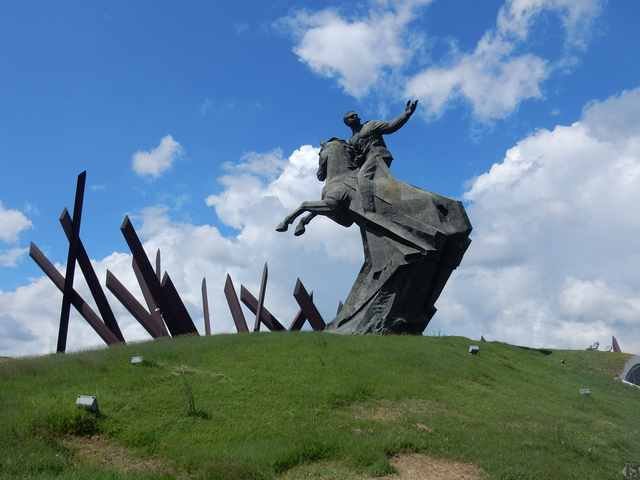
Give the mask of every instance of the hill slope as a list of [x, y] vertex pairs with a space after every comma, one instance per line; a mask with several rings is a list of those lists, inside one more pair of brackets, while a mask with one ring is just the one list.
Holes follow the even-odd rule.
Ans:
[[[470, 340], [458, 337], [347, 337], [316, 333], [264, 333], [164, 340], [91, 352], [8, 361], [0, 365], [0, 478], [121, 479], [179, 478], [192, 479], [361, 479], [393, 474], [393, 455], [419, 451], [435, 461], [473, 464], [480, 476], [493, 479], [619, 479], [625, 462], [640, 461], [640, 391], [613, 380], [628, 357], [623, 354], [580, 351], [554, 351], [551, 355], [498, 343], [482, 343], [477, 357], [466, 353]], [[98, 419], [74, 408], [77, 394], [97, 394], [102, 414]], [[144, 355], [145, 363], [134, 367], [128, 360], [134, 354]], [[580, 396], [580, 387], [591, 387], [592, 396]]]

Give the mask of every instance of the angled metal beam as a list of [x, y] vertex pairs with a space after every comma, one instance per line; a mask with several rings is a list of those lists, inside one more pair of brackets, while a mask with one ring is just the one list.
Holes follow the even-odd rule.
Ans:
[[[107, 345], [122, 343], [115, 335], [102, 321], [92, 308], [88, 305], [76, 291], [72, 288], [69, 294], [69, 301]], [[66, 280], [35, 244], [31, 242], [29, 255], [50, 279], [61, 292], [65, 291]]]
[[158, 325], [147, 311], [116, 277], [113, 273], [107, 270], [106, 283], [107, 287], [129, 312], [153, 338], [164, 336], [160, 330]]
[[240, 333], [248, 332], [248, 329], [244, 315], [231, 278], [227, 273], [224, 289], [225, 296], [233, 319], [237, 330]]
[[57, 352], [61, 353], [65, 352], [67, 339], [69, 318], [71, 303], [71, 293], [73, 289], [73, 285], [78, 246], [77, 241], [79, 235], [85, 186], [86, 182], [86, 170], [78, 175], [74, 203], [74, 207], [72, 225], [72, 238], [70, 239], [66, 265], [65, 282], [63, 290], [63, 297], [61, 309], [57, 346]]
[[165, 271], [161, 285], [163, 290], [165, 300], [170, 304], [172, 310], [175, 314], [167, 324], [172, 336], [181, 335], [199, 335], [198, 331], [190, 316], [187, 309], [179, 295], [169, 275]]
[[[306, 321], [306, 317], [303, 310], [301, 309], [300, 309], [294, 318], [289, 329], [289, 331], [300, 331]], [[310, 292], [309, 296], [310, 296], [311, 300], [313, 300], [313, 292]]]
[[615, 336], [612, 336], [612, 351], [618, 353], [622, 352], [622, 351], [617, 340]]
[[161, 258], [160, 249], [157, 249], [156, 257], [155, 262], [156, 272], [156, 276], [159, 282], [160, 282], [162, 278], [161, 267]]
[[326, 325], [320, 314], [299, 278], [298, 277], [294, 290], [294, 297], [314, 330], [324, 330]]
[[207, 291], [206, 278], [203, 277], [201, 287], [203, 307], [203, 313], [205, 330], [205, 334], [210, 337], [211, 333], [211, 328], [209, 310]]
[[162, 286], [156, 275], [150, 262], [128, 216], [125, 216], [120, 229], [128, 245], [137, 264], [154, 301], [159, 308], [170, 332], [174, 335], [170, 325], [179, 322], [179, 314], [175, 309], [174, 302], [171, 302], [166, 296]]
[[153, 321], [155, 322], [157, 326], [156, 330], [162, 333], [162, 336], [170, 336], [163, 319], [159, 308], [154, 300], [144, 279], [135, 258], [132, 258], [132, 266], [144, 298]]
[[[120, 341], [124, 342], [124, 338], [103, 290], [98, 279], [82, 241], [79, 237], [74, 239], [77, 244], [77, 260], [89, 288], [104, 322]], [[60, 222], [69, 241], [71, 244], [73, 232], [72, 220], [68, 212], [65, 207], [60, 217]]]
[[263, 310], [264, 301], [266, 290], [266, 285], [268, 277], [268, 267], [266, 262], [265, 262], [262, 275], [259, 293], [258, 303], [255, 314], [254, 332], [258, 332], [260, 329], [261, 319], [260, 321]]
[[[262, 324], [263, 324], [272, 331], [282, 331], [286, 329], [268, 309], [263, 304], [262, 312], [260, 319]], [[254, 314], [257, 314], [258, 301], [252, 293], [241, 284], [240, 297], [241, 302]]]

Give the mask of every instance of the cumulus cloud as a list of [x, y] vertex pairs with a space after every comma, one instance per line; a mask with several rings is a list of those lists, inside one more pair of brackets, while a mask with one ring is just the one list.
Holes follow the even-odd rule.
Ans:
[[170, 168], [174, 162], [183, 152], [183, 148], [170, 134], [162, 138], [158, 146], [149, 151], [145, 151], [141, 150], [134, 153], [132, 157], [132, 169], [139, 175], [154, 178], [158, 177]]
[[17, 241], [20, 233], [25, 230], [32, 227], [32, 223], [23, 213], [18, 210], [5, 208], [1, 201], [0, 204], [0, 241], [8, 243], [13, 243]]
[[283, 153], [281, 149], [275, 149], [267, 153], [247, 152], [242, 156], [240, 161], [236, 163], [231, 162], [227, 162], [222, 166], [227, 170], [233, 172], [242, 172], [254, 175], [270, 177], [274, 177], [280, 173], [286, 164], [287, 160], [283, 158]]
[[584, 48], [589, 35], [593, 20], [600, 14], [604, 3], [600, 0], [510, 0], [500, 9], [497, 20], [497, 30], [503, 35], [509, 34], [521, 39], [526, 39], [535, 19], [545, 11], [558, 11], [567, 35], [566, 41], [568, 46]]
[[17, 265], [19, 259], [20, 259], [26, 254], [27, 250], [26, 248], [15, 247], [0, 252], [0, 267], [13, 267]]
[[[279, 21], [295, 38], [294, 54], [314, 72], [328, 78], [335, 78], [345, 92], [359, 99], [373, 92], [386, 92], [392, 84], [394, 90], [404, 90], [404, 97], [418, 97], [428, 118], [437, 118], [451, 105], [462, 102], [470, 106], [475, 119], [481, 122], [490, 122], [509, 116], [524, 100], [543, 98], [542, 84], [552, 73], [570, 68], [577, 60], [576, 53], [586, 47], [593, 22], [602, 10], [602, 0], [506, 0], [497, 15], [495, 27], [484, 33], [472, 51], [462, 52], [454, 47], [437, 63], [418, 71], [411, 63], [425, 43], [426, 33], [413, 26], [423, 8], [433, 0], [388, 0], [370, 2], [369, 11], [363, 15], [349, 16], [336, 9], [328, 8], [314, 12], [302, 11]], [[564, 53], [560, 59], [546, 59], [527, 51], [527, 41], [536, 21], [546, 13], [551, 13], [560, 19], [565, 35]]]
[[[171, 218], [169, 209], [161, 206], [147, 207], [132, 218], [150, 258], [154, 258], [156, 249], [160, 248], [163, 266], [170, 274], [197, 325], [203, 331], [200, 285], [202, 277], [206, 276], [214, 333], [235, 331], [223, 293], [226, 272], [231, 274], [237, 289], [243, 284], [257, 295], [263, 262], [268, 261], [270, 273], [265, 305], [285, 324], [289, 325], [298, 309], [291, 293], [298, 275], [313, 294], [324, 317], [330, 320], [335, 313], [338, 299], [344, 299], [362, 262], [359, 232], [354, 228], [346, 229], [323, 218], [318, 218], [308, 225], [306, 235], [295, 238], [290, 230], [287, 234], [275, 232], [275, 227], [283, 217], [305, 200], [319, 199], [322, 184], [315, 177], [318, 161], [318, 149], [307, 145], [296, 150], [287, 159], [278, 151], [245, 154], [236, 164], [226, 166], [228, 173], [220, 179], [221, 191], [208, 197], [206, 201], [222, 222], [237, 229], [236, 233], [225, 236], [213, 225], [181, 222]], [[0, 321], [6, 325], [7, 336], [0, 346], [0, 355], [21, 355], [46, 353], [55, 350], [61, 295], [47, 278], [39, 278], [11, 292], [0, 292]], [[99, 278], [104, 279], [107, 267], [144, 303], [131, 266], [131, 256], [123, 251], [92, 262]], [[70, 321], [68, 345], [71, 351], [101, 345], [101, 341], [74, 311]], [[111, 294], [106, 292], [127, 340], [141, 340], [149, 337]], [[93, 301], [81, 275], [76, 274], [75, 288], [93, 306]], [[91, 239], [87, 238], [84, 243], [91, 254]], [[59, 271], [64, 273], [64, 265], [56, 264]], [[253, 317], [245, 310], [249, 324]], [[20, 325], [20, 330], [9, 326]]]
[[[1, 201], [0, 204], [0, 242], [11, 244], [15, 244], [18, 240], [20, 233], [32, 227], [32, 221], [19, 210], [5, 208]], [[0, 267], [14, 267], [26, 252], [26, 249], [17, 246], [13, 246], [5, 249], [0, 249]]]
[[373, 2], [372, 8], [366, 16], [354, 18], [347, 18], [335, 9], [325, 9], [317, 12], [299, 11], [295, 15], [280, 20], [279, 24], [294, 34], [297, 42], [293, 50], [300, 60], [309, 66], [314, 72], [326, 77], [335, 78], [344, 90], [351, 95], [358, 98], [367, 94], [387, 72], [405, 65], [412, 57], [419, 42], [417, 36], [407, 35], [407, 27], [415, 17], [419, 7], [427, 5], [433, 0], [389, 0]]
[[[499, 11], [495, 28], [485, 33], [473, 51], [466, 53], [454, 52], [451, 59], [441, 66], [431, 66], [409, 78], [406, 87], [406, 95], [420, 98], [428, 116], [440, 116], [450, 103], [460, 100], [467, 102], [471, 106], [474, 117], [480, 121], [487, 122], [503, 118], [513, 112], [523, 100], [538, 99], [543, 96], [541, 86], [552, 72], [553, 67], [548, 60], [529, 53], [518, 53], [529, 35], [535, 20], [545, 12], [551, 12], [559, 16], [566, 33], [566, 48], [568, 53], [572, 49], [585, 47], [592, 22], [601, 11], [601, 0], [508, 0]], [[572, 57], [568, 54], [557, 63], [566, 65]]]
[[632, 206], [640, 202], [640, 134], [640, 88], [588, 105], [580, 121], [573, 124], [535, 132], [507, 151], [505, 158], [473, 181], [464, 196], [470, 203], [469, 214], [475, 228], [472, 247], [442, 298], [434, 325], [448, 332], [456, 332], [539, 346], [585, 347], [596, 340], [605, 345], [614, 334], [627, 351], [640, 351], [640, 281], [637, 275], [640, 258], [634, 239], [640, 235], [640, 221]]

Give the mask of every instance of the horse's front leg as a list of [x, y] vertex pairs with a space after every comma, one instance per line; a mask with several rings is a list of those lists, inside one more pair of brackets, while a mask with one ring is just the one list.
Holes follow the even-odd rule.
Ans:
[[317, 216], [319, 214], [312, 212], [311, 212], [301, 218], [296, 227], [294, 233], [295, 236], [299, 236], [305, 233], [305, 228], [307, 224], [311, 222], [311, 220]]
[[276, 231], [282, 232], [287, 231], [289, 225], [300, 215], [305, 212], [309, 212], [324, 215], [333, 212], [337, 206], [337, 202], [330, 200], [320, 200], [318, 201], [305, 201], [293, 212], [289, 215], [276, 227]]

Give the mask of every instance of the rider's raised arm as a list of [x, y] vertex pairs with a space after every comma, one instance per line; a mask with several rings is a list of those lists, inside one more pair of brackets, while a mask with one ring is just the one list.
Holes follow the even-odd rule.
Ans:
[[377, 122], [378, 124], [374, 126], [376, 131], [381, 134], [390, 134], [395, 132], [401, 128], [409, 119], [414, 112], [416, 108], [417, 104], [417, 100], [415, 101], [408, 101], [404, 112], [396, 118], [388, 122]]

